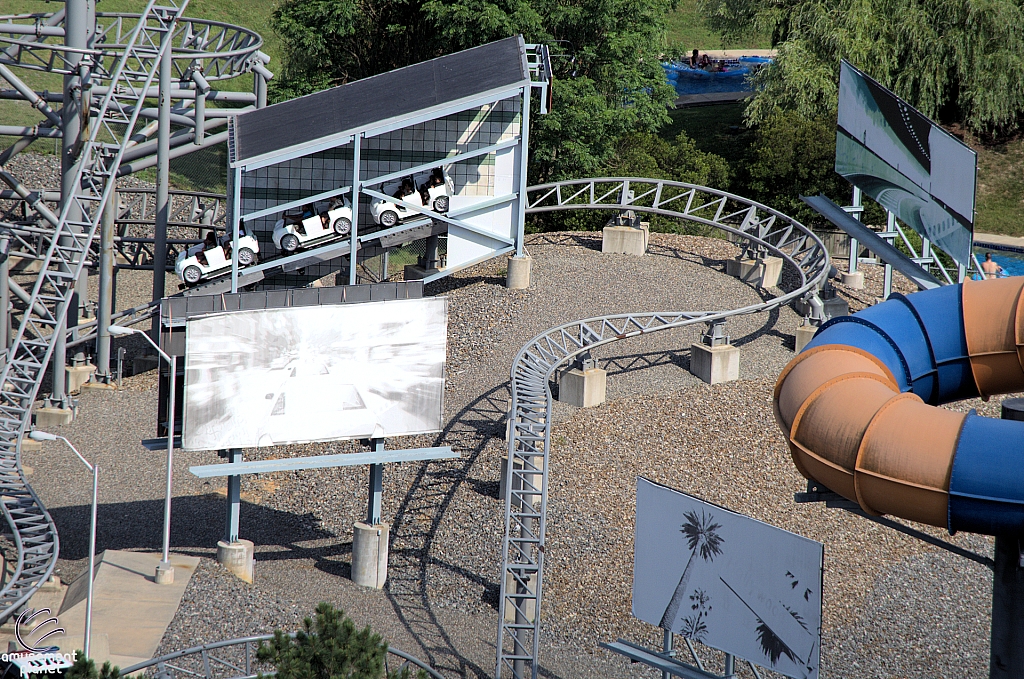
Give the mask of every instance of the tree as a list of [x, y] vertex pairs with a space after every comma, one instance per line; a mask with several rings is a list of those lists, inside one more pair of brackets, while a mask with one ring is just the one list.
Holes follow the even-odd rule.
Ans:
[[795, 111], [778, 114], [759, 126], [742, 173], [743, 194], [808, 224], [821, 220], [818, 214], [800, 200], [800, 195], [811, 196], [823, 193], [841, 204], [849, 200], [850, 184], [834, 171], [836, 141], [835, 122], [824, 118], [807, 119]]
[[[256, 655], [260, 661], [273, 663], [277, 671], [276, 679], [379, 679], [384, 676], [387, 644], [367, 626], [358, 631], [351, 619], [328, 603], [322, 602], [316, 607], [315, 620], [305, 617], [302, 628], [293, 638], [278, 629], [268, 645], [261, 642]], [[407, 667], [400, 672], [392, 674], [390, 679], [407, 679], [410, 675]], [[416, 677], [426, 679], [426, 674], [420, 671]]]
[[1024, 108], [1024, 10], [1018, 0], [700, 0], [700, 7], [712, 26], [730, 35], [754, 29], [770, 35], [779, 52], [772, 67], [761, 71], [755, 79], [756, 93], [746, 113], [752, 123], [765, 122], [781, 111], [795, 111], [809, 119], [835, 115], [840, 58], [845, 58], [920, 109], [926, 115], [946, 123], [961, 123], [974, 132], [1016, 129]]
[[[120, 673], [118, 666], [112, 666], [109, 661], [103, 663], [102, 667], [98, 672], [94, 660], [86, 657], [83, 652], [79, 651], [73, 664], [64, 674], [65, 679], [119, 679]], [[36, 675], [42, 677], [47, 675]]]
[[670, 631], [685, 597], [688, 583], [697, 554], [705, 561], [711, 561], [722, 552], [721, 547], [724, 541], [717, 532], [721, 525], [713, 521], [713, 515], [706, 514], [702, 511], [699, 518], [695, 511], [691, 510], [684, 514], [686, 521], [681, 527], [680, 532], [684, 535], [691, 553], [678, 583], [661, 619], [659, 626]]
[[610, 158], [619, 139], [630, 133], [653, 132], [668, 121], [667, 107], [675, 98], [658, 60], [664, 45], [664, 17], [676, 0], [286, 0], [274, 14], [274, 27], [284, 40], [287, 54], [282, 75], [271, 83], [271, 98], [278, 101], [521, 33], [528, 42], [544, 42], [552, 48], [554, 75], [554, 109], [547, 115], [531, 119], [531, 183], [592, 175]]

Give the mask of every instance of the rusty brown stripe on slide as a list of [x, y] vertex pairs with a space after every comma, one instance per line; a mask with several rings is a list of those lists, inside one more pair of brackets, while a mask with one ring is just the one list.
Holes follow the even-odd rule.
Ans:
[[[895, 377], [879, 359], [861, 349], [839, 343], [815, 347], [798, 355], [781, 374], [775, 388], [774, 409], [777, 422], [788, 439], [793, 461], [802, 475], [859, 504], [864, 511], [874, 515], [887, 514], [946, 528], [950, 473], [965, 415], [926, 404], [913, 393], [899, 393]], [[962, 288], [963, 320], [972, 371], [979, 393], [985, 396], [1024, 391], [1024, 276], [984, 281], [966, 281]]]

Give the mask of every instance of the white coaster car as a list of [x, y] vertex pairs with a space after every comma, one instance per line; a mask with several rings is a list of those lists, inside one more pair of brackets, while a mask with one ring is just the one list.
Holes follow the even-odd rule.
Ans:
[[[450, 177], [438, 168], [429, 174], [405, 179], [402, 183], [383, 188], [390, 195], [403, 194], [401, 199], [414, 205], [425, 207], [439, 213], [447, 213], [450, 203], [450, 198], [454, 193], [454, 184]], [[424, 216], [422, 213], [391, 202], [375, 198], [371, 203], [371, 215], [377, 224], [386, 227], [395, 226], [399, 221]], [[425, 193], [427, 200], [423, 202]]]
[[[186, 285], [192, 286], [205, 279], [212, 278], [231, 271], [231, 259], [226, 255], [232, 244], [232, 237], [228, 234], [217, 239], [217, 244], [211, 247], [209, 243], [202, 243], [189, 248], [178, 255], [175, 266], [175, 272]], [[238, 259], [240, 268], [256, 263], [259, 247], [255, 238], [246, 234], [244, 230], [240, 233]]]
[[322, 241], [346, 236], [351, 232], [352, 212], [350, 200], [345, 196], [340, 204], [335, 208], [304, 218], [286, 215], [276, 222], [272, 236], [275, 247], [287, 253], [291, 253], [301, 248], [310, 247]]

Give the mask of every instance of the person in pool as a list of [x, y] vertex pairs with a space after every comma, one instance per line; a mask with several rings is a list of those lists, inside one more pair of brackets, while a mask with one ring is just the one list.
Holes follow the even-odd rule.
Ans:
[[983, 271], [986, 279], [995, 279], [1004, 271], [1002, 267], [992, 260], [991, 253], [986, 253], [984, 261], [981, 265]]

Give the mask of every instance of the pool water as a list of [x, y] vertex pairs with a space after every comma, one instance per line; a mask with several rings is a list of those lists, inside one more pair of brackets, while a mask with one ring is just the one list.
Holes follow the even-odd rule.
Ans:
[[1010, 251], [992, 250], [984, 248], [975, 248], [975, 254], [977, 255], [979, 262], [983, 262], [985, 253], [991, 252], [992, 259], [1003, 268], [1005, 273], [1010, 276], [1020, 276], [1024, 275], [1024, 253], [1019, 253]]

